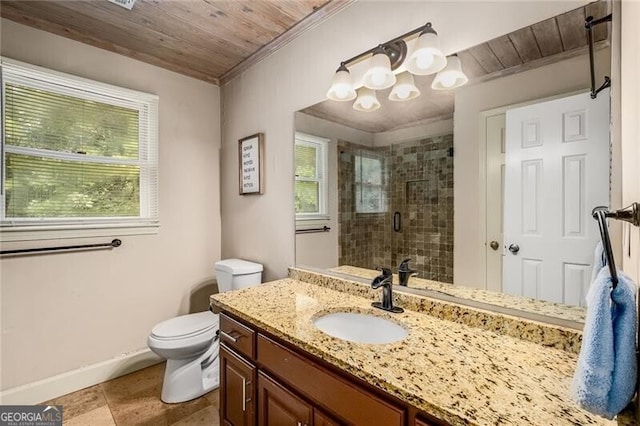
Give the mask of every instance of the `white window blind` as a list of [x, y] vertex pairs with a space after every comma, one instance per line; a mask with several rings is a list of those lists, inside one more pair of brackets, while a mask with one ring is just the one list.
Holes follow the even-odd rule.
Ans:
[[295, 144], [295, 207], [297, 220], [312, 220], [317, 219], [328, 220], [327, 204], [328, 194], [327, 172], [328, 164], [328, 155], [327, 151], [328, 139], [318, 137], [297, 132]]
[[159, 222], [158, 201], [157, 128], [158, 97], [55, 72], [2, 58], [2, 165], [1, 230], [6, 235], [22, 231], [107, 228], [122, 227], [157, 227]]

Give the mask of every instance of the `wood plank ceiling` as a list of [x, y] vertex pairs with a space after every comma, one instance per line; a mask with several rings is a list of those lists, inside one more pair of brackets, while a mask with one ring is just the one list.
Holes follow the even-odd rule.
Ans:
[[[571, 57], [588, 54], [587, 48], [588, 42], [584, 23], [587, 16], [593, 16], [596, 20], [610, 13], [610, 3], [606, 1], [598, 1], [472, 47], [458, 53], [463, 71], [469, 78], [469, 85], [534, 68]], [[364, 112], [353, 110], [351, 102], [338, 102], [327, 100], [301, 111], [304, 113], [365, 131], [376, 133], [404, 128], [421, 123], [427, 123], [453, 117], [454, 108], [454, 91], [435, 91], [430, 88], [434, 75], [427, 76], [414, 76], [415, 83], [421, 93], [420, 97], [404, 102], [392, 102], [387, 99], [391, 89], [377, 92], [377, 96], [382, 105], [380, 109], [370, 112]], [[594, 26], [594, 39], [600, 46], [608, 43], [611, 23]], [[597, 85], [602, 84], [598, 78]]]
[[258, 0], [227, 1], [209, 0], [138, 0], [131, 11], [105, 0], [47, 0], [43, 1], [1, 0], [0, 15], [4, 18], [111, 51], [186, 75], [217, 84], [226, 82], [255, 62], [285, 44], [309, 26], [318, 22], [350, 4], [354, 0], [296, 0], [280, 1]]

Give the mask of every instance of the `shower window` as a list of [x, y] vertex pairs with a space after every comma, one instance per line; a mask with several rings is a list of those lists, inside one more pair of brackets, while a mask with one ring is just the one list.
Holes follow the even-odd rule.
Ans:
[[356, 201], [356, 213], [382, 213], [387, 211], [387, 200], [384, 176], [384, 163], [382, 158], [372, 156], [360, 155], [355, 155], [355, 179]]

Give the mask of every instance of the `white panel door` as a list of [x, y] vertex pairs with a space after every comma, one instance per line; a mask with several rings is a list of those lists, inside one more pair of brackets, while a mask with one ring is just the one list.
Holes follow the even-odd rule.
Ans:
[[587, 93], [508, 110], [506, 114], [506, 140], [504, 238], [505, 252], [503, 272], [504, 292], [555, 302], [584, 306], [584, 297], [588, 287], [595, 246], [599, 240], [597, 224], [591, 217], [592, 207], [609, 204], [609, 92], [607, 88], [595, 100]]

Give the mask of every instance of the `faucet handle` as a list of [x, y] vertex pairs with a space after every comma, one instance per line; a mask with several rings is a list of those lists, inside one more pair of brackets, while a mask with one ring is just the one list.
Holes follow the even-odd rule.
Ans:
[[371, 284], [372, 288], [376, 289], [383, 285], [388, 285], [392, 284], [393, 275], [392, 274], [391, 269], [387, 268], [375, 268], [382, 271], [382, 274], [378, 276], [373, 280]]
[[392, 276], [392, 272], [390, 268], [381, 267], [377, 267], [376, 269], [382, 272], [382, 276], [383, 278], [387, 278], [390, 276]]
[[398, 270], [402, 272], [406, 272], [410, 271], [409, 267], [409, 263], [411, 260], [411, 258], [405, 258], [400, 264], [398, 268]]

